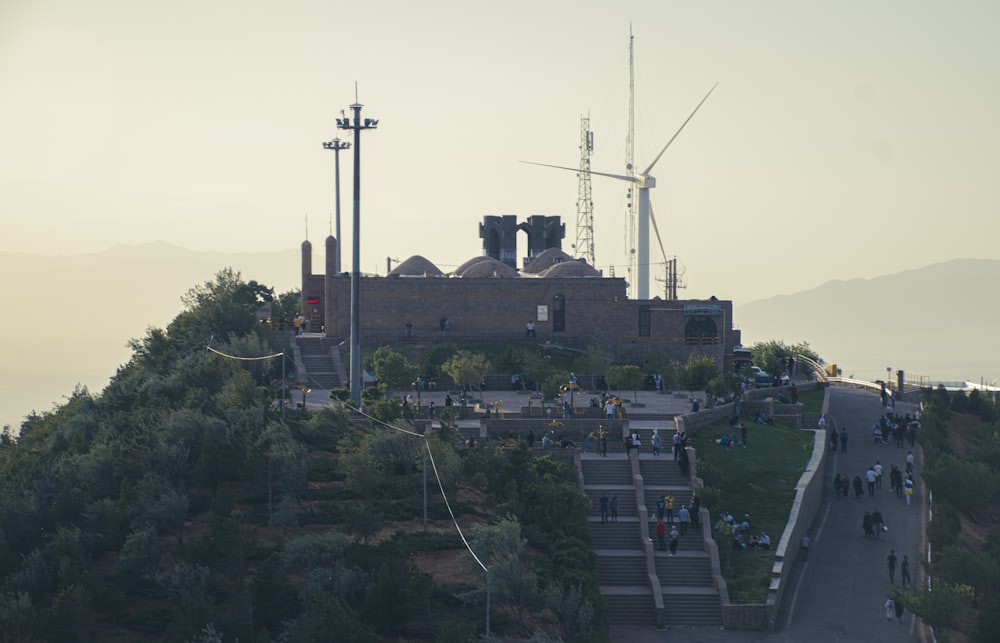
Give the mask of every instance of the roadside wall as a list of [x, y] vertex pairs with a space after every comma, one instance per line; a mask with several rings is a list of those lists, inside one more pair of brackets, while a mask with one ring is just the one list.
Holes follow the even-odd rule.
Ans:
[[[799, 543], [802, 535], [808, 532], [822, 506], [828, 442], [825, 434], [815, 429], [819, 415], [809, 414], [793, 425], [804, 425], [814, 433], [812, 453], [805, 470], [796, 485], [788, 520], [777, 545], [767, 599], [763, 604], [730, 604], [726, 583], [721, 573], [716, 545], [710, 529], [710, 517], [704, 508], [703, 522], [708, 529], [705, 533], [706, 549], [711, 558], [714, 582], [721, 598], [723, 628], [735, 630], [774, 630], [785, 599], [791, 573], [800, 553]], [[709, 410], [675, 418], [675, 422], [682, 431], [689, 427], [697, 428], [728, 417], [732, 414], [731, 404]], [[692, 448], [692, 475], [697, 485], [703, 485], [703, 481], [697, 477], [697, 456]], [[821, 412], [828, 415], [830, 395], [827, 390]], [[823, 387], [823, 384], [809, 385], [810, 389]]]

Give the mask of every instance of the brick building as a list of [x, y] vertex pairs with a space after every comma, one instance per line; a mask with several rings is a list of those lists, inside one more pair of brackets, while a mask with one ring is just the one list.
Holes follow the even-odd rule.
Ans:
[[[627, 299], [627, 284], [623, 278], [606, 277], [593, 267], [568, 255], [559, 246], [564, 230], [557, 217], [529, 217], [527, 224], [519, 224], [510, 216], [485, 218], [480, 228], [484, 255], [472, 258], [447, 275], [419, 254], [399, 264], [386, 276], [361, 276], [359, 329], [363, 346], [415, 337], [422, 340], [484, 339], [543, 342], [550, 339], [554, 345], [581, 348], [597, 344], [611, 351], [616, 360], [641, 364], [644, 351], [656, 346], [669, 357], [683, 362], [692, 351], [714, 357], [721, 368], [732, 361], [733, 347], [740, 345], [740, 331], [733, 329], [732, 302], [714, 299], [702, 300]], [[322, 329], [327, 336], [348, 339], [350, 334], [351, 278], [348, 272], [334, 273], [337, 242], [332, 236], [326, 238], [326, 271], [320, 275], [312, 272], [312, 245], [306, 240], [302, 245], [302, 309], [312, 329]], [[516, 232], [523, 229], [529, 236], [529, 253], [519, 271], [514, 265], [516, 255]], [[525, 337], [528, 320], [534, 324], [535, 338]]]

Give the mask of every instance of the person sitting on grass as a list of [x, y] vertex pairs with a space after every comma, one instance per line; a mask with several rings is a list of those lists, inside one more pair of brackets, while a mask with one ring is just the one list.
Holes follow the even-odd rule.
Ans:
[[766, 532], [762, 532], [758, 540], [758, 548], [764, 550], [771, 550], [771, 542], [769, 537]]

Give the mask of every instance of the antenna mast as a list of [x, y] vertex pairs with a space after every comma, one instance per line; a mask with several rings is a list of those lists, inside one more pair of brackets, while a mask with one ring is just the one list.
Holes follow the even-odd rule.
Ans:
[[578, 189], [576, 235], [575, 251], [577, 257], [586, 260], [591, 266], [595, 266], [594, 233], [594, 220], [591, 181], [591, 173], [590, 158], [593, 152], [593, 133], [589, 127], [590, 120], [589, 116], [581, 116], [580, 161], [578, 177]]
[[[627, 278], [629, 291], [634, 297], [636, 292], [636, 281], [639, 275], [638, 271], [647, 267], [638, 265], [636, 230], [637, 209], [638, 205], [633, 193], [634, 181], [630, 181], [627, 193], [628, 216], [626, 234], [626, 248], [628, 259]], [[626, 144], [626, 176], [635, 177], [634, 158], [634, 138], [635, 134], [634, 113], [634, 55], [633, 48], [634, 38], [630, 27], [629, 54], [629, 102], [628, 125]]]

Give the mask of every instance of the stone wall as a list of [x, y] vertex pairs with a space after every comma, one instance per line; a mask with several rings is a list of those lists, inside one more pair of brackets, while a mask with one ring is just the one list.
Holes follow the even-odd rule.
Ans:
[[[723, 629], [740, 630], [774, 630], [789, 587], [790, 576], [800, 552], [799, 542], [803, 534], [807, 533], [817, 516], [823, 503], [824, 477], [828, 451], [827, 435], [815, 429], [819, 414], [808, 414], [799, 418], [795, 425], [804, 426], [813, 432], [813, 445], [811, 457], [797, 483], [788, 521], [775, 549], [775, 561], [772, 567], [768, 598], [764, 604], [733, 604], [729, 602], [727, 585], [720, 571], [717, 547], [711, 533], [711, 518], [706, 508], [701, 509], [706, 548], [712, 561], [713, 577], [721, 598]], [[732, 405], [723, 405], [715, 408], [674, 418], [679, 431], [696, 431], [701, 427], [732, 416]], [[703, 481], [697, 477], [697, 452], [690, 448], [692, 477], [697, 486], [703, 486]], [[828, 414], [830, 396], [826, 393], [821, 413]], [[826, 388], [825, 384], [810, 385], [808, 390]]]
[[[483, 338], [540, 345], [548, 339], [555, 344], [584, 350], [590, 344], [612, 351], [618, 359], [640, 364], [649, 350], [658, 350], [668, 358], [683, 362], [693, 352], [713, 357], [720, 368], [725, 368], [735, 346], [740, 344], [740, 331], [733, 328], [731, 300], [631, 300], [626, 297], [626, 280], [612, 277], [567, 277], [463, 278], [445, 277], [363, 276], [360, 283], [361, 301], [360, 327], [362, 344], [404, 340], [433, 341]], [[350, 337], [350, 275], [343, 273], [326, 278], [316, 275], [303, 276], [303, 296], [314, 296], [322, 284], [321, 306], [327, 336]], [[708, 320], [715, 326], [715, 336], [687, 337], [688, 324], [697, 319]], [[562, 296], [564, 328], [556, 330], [555, 296]], [[648, 334], [640, 335], [639, 316], [649, 316]], [[534, 320], [535, 336], [529, 339], [524, 331], [528, 320]], [[443, 316], [448, 318], [449, 330], [443, 333], [439, 324]], [[548, 319], [539, 319], [539, 306], [547, 307]], [[407, 324], [411, 324], [412, 336], [406, 336]]]

